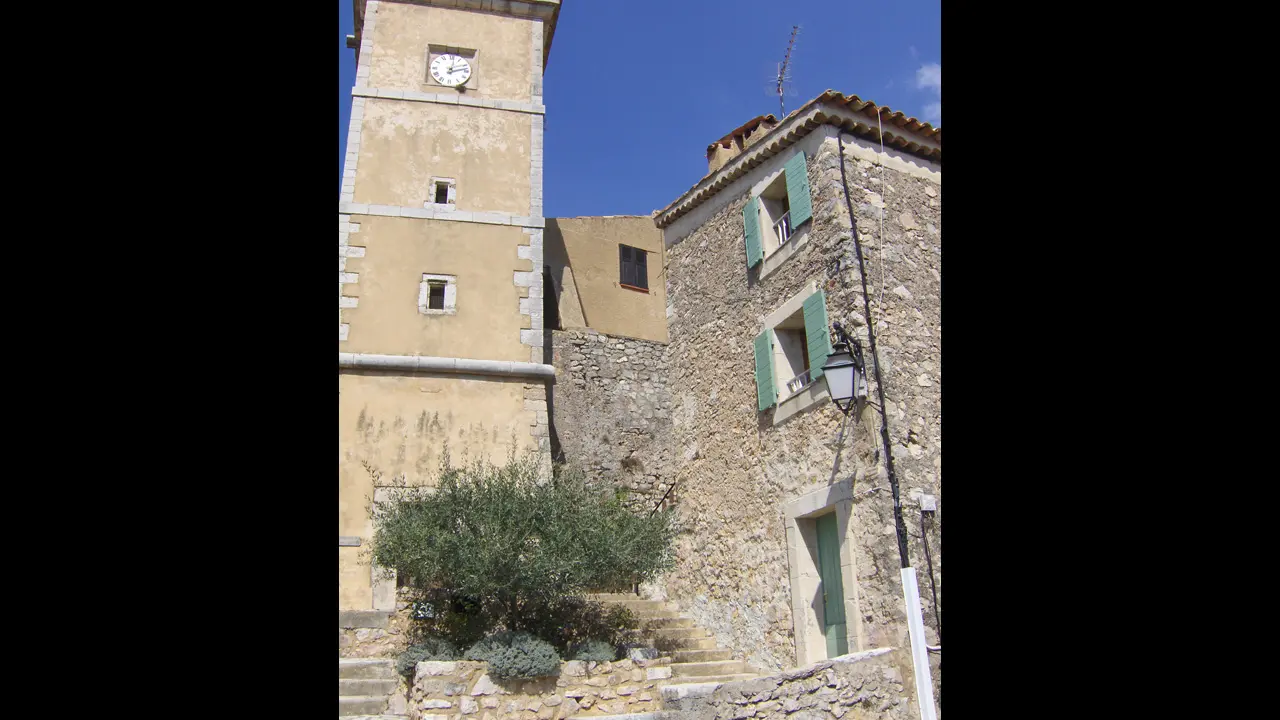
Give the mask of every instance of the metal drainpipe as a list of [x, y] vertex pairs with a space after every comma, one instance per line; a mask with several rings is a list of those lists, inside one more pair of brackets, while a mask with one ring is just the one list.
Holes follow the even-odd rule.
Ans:
[[922, 613], [915, 571], [910, 565], [907, 553], [905, 525], [902, 518], [899, 489], [894, 469], [888, 430], [887, 412], [874, 329], [872, 322], [863, 256], [857, 232], [846, 175], [842, 137], [837, 130], [841, 178], [861, 280], [870, 351], [873, 358], [881, 421], [881, 438], [888, 477], [893, 498], [893, 509], [900, 559], [900, 568], [909, 633], [918, 704], [921, 720], [937, 720], [927, 648], [924, 637]]

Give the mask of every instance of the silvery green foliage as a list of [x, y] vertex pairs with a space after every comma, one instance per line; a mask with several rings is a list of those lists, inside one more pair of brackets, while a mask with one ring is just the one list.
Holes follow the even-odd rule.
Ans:
[[447, 661], [456, 660], [461, 656], [456, 648], [446, 640], [435, 638], [427, 638], [420, 644], [412, 645], [397, 658], [396, 668], [400, 675], [411, 677], [417, 664], [423, 661]]
[[560, 667], [560, 658], [550, 643], [523, 632], [514, 633], [503, 631], [490, 636], [478, 642], [466, 651], [463, 659], [488, 662], [490, 675], [503, 678], [529, 678], [558, 675]]
[[576, 471], [558, 467], [552, 479], [541, 478], [537, 463], [515, 459], [501, 467], [484, 464], [443, 470], [433, 493], [404, 488], [398, 502], [379, 503], [375, 510], [375, 532], [371, 544], [375, 562], [414, 579], [415, 586], [473, 600], [479, 606], [472, 612], [484, 618], [486, 629], [531, 630], [526, 619], [541, 614], [539, 609], [595, 588], [626, 586], [651, 579], [670, 566], [674, 526], [671, 512], [649, 516], [632, 514], [621, 504], [612, 485], [594, 482]]
[[604, 641], [595, 639], [590, 639], [577, 646], [571, 659], [583, 661], [610, 662], [617, 658], [617, 650], [616, 646]]

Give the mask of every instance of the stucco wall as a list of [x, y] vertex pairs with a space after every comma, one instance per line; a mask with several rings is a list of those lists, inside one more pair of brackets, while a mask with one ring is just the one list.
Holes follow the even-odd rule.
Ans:
[[[357, 283], [343, 285], [343, 295], [359, 297], [357, 306], [343, 311], [344, 321], [350, 324], [349, 336], [342, 348], [344, 352], [419, 355], [529, 362], [529, 348], [520, 342], [520, 330], [529, 326], [529, 316], [520, 314], [520, 298], [527, 296], [528, 288], [513, 285], [514, 273], [533, 270], [530, 260], [517, 257], [519, 245], [530, 241], [521, 228], [471, 223], [372, 216], [361, 216], [360, 241], [366, 245], [364, 257], [347, 259], [346, 271], [358, 275]], [[424, 273], [456, 275], [456, 315], [427, 315], [418, 310], [419, 287]]]
[[664, 344], [605, 335], [592, 330], [552, 331], [553, 361], [557, 371], [557, 381], [551, 391], [552, 432], [564, 461], [628, 490], [628, 505], [638, 511], [648, 512], [659, 502], [674, 478], [672, 458], [679, 451], [672, 447], [670, 438], [672, 398], [668, 386]]
[[526, 384], [521, 379], [454, 375], [402, 375], [386, 372], [348, 370], [339, 375], [339, 535], [365, 538], [361, 548], [340, 548], [340, 608], [363, 609], [371, 608], [370, 571], [366, 549], [373, 530], [369, 503], [374, 494], [375, 480], [370, 470], [381, 474], [380, 484], [389, 485], [400, 475], [410, 485], [434, 484], [446, 446], [452, 463], [459, 466], [474, 458], [502, 464], [513, 450], [518, 454], [538, 449], [538, 440], [529, 433], [538, 420], [538, 409], [527, 409]]
[[399, 2], [382, 2], [378, 9], [378, 18], [373, 35], [373, 54], [370, 66], [369, 86], [390, 89], [410, 89], [425, 92], [442, 92], [448, 89], [428, 83], [427, 53], [429, 44], [476, 49], [478, 85], [465, 91], [469, 96], [526, 101], [530, 100], [531, 45], [530, 20], [476, 12], [462, 12], [448, 8], [435, 8]]
[[[599, 217], [548, 218], [544, 242], [548, 250], [545, 261], [551, 268], [553, 281], [560, 292], [559, 304], [564, 329], [588, 327], [607, 334], [661, 342], [667, 341], [665, 279], [662, 273], [665, 257], [662, 236], [650, 216], [603, 216]], [[647, 251], [649, 293], [620, 286], [619, 244], [624, 244]]]
[[[713, 198], [696, 227], [668, 249], [669, 333], [668, 365], [675, 404], [672, 415], [674, 444], [694, 453], [674, 494], [686, 526], [677, 543], [677, 566], [655, 590], [675, 599], [725, 647], [757, 667], [782, 669], [797, 662], [783, 504], [810, 491], [838, 482], [853, 481], [851, 534], [855, 580], [845, 593], [857, 593], [861, 630], [849, 650], [908, 645], [890, 496], [881, 461], [877, 412], [870, 407], [840, 435], [842, 416], [826, 398], [774, 426], [775, 408], [758, 413], [752, 344], [766, 317], [812, 282], [825, 291], [829, 318], [859, 332], [867, 348], [859, 276], [840, 179], [839, 158], [834, 139], [813, 138], [808, 165], [814, 215], [806, 243], [762, 279], [747, 269], [741, 210], [749, 197], [741, 184], [735, 196]], [[901, 488], [912, 563], [918, 568], [929, 642], [934, 644], [932, 597], [922, 548], [917, 497], [923, 490], [940, 499], [941, 428], [940, 387], [940, 172], [885, 170], [883, 183], [870, 144], [845, 136], [850, 193], [864, 252], [878, 334], [895, 465]], [[936, 527], [929, 533], [940, 597], [941, 550]], [[752, 183], [771, 172], [768, 163], [754, 172]], [[844, 448], [835, 468], [837, 447]]]
[[375, 98], [365, 103], [354, 194], [355, 202], [421, 208], [430, 198], [430, 179], [435, 176], [456, 179], [457, 210], [527, 215], [529, 211], [531, 114], [483, 108]]

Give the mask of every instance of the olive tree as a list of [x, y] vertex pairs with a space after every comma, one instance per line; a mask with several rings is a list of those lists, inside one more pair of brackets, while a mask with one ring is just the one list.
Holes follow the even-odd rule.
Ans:
[[558, 466], [550, 479], [542, 479], [534, 462], [514, 459], [502, 466], [475, 463], [465, 468], [443, 468], [434, 492], [426, 493], [403, 489], [394, 502], [380, 503], [375, 509], [376, 529], [370, 545], [375, 562], [405, 576], [428, 597], [443, 598], [435, 612], [463, 611], [471, 620], [467, 634], [478, 635], [495, 628], [544, 634], [546, 618], [589, 590], [627, 585], [651, 579], [672, 565], [671, 545], [675, 531], [672, 514], [636, 515], [625, 509], [613, 487], [592, 480], [576, 469]]

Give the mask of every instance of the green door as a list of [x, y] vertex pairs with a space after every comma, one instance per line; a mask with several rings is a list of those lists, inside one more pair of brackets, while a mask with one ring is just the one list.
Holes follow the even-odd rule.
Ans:
[[835, 512], [820, 516], [816, 521], [819, 569], [823, 602], [824, 620], [823, 630], [826, 641], [828, 658], [847, 654], [846, 622], [839, 552], [839, 535]]

